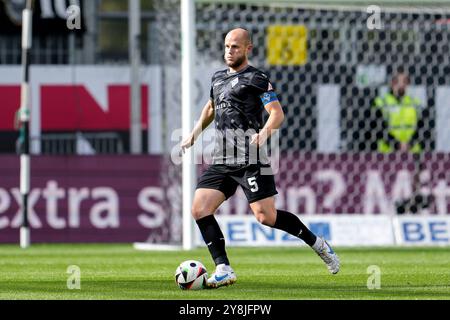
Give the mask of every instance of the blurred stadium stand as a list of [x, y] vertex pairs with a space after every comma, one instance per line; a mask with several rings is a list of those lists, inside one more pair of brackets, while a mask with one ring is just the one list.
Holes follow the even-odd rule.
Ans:
[[[227, 30], [237, 25], [248, 28], [252, 33], [255, 46], [251, 59], [252, 63], [267, 70], [276, 87], [282, 103], [286, 107], [287, 123], [282, 129], [282, 150], [327, 151], [376, 151], [376, 138], [371, 132], [367, 119], [373, 99], [377, 96], [380, 86], [386, 84], [393, 70], [402, 65], [410, 73], [412, 85], [422, 98], [425, 150], [434, 150], [436, 145], [435, 87], [449, 82], [450, 66], [448, 53], [450, 37], [448, 15], [438, 11], [422, 11], [422, 7], [411, 6], [404, 11], [394, 10], [383, 13], [383, 30], [369, 30], [366, 25], [367, 12], [355, 8], [341, 11], [326, 10], [322, 7], [307, 10], [292, 4], [278, 7], [227, 2], [227, 3], [201, 1], [197, 6], [197, 51], [199, 60], [211, 64], [220, 63], [223, 37]], [[126, 1], [81, 1], [83, 29], [73, 32], [68, 29], [57, 11], [57, 0], [36, 1], [34, 41], [31, 56], [31, 64], [48, 65], [128, 65], [128, 9]], [[142, 0], [142, 15], [141, 60], [144, 65], [178, 65], [180, 56], [179, 0], [151, 1]], [[305, 24], [305, 62], [282, 64], [268, 62], [268, 31], [273, 24]], [[20, 26], [14, 23], [12, 11], [4, 0], [0, 5], [0, 65], [20, 64]], [[332, 85], [338, 88], [336, 105], [340, 107], [339, 124], [327, 128], [318, 111], [319, 95], [327, 90], [326, 85]], [[378, 71], [385, 75], [377, 83], [363, 83], [362, 77], [372, 76], [367, 68], [374, 65], [382, 66]], [[15, 134], [0, 127], [2, 139], [5, 143], [0, 152], [14, 152], [13, 144], [7, 140], [15, 138]], [[124, 152], [130, 151], [126, 131], [116, 131], [123, 141]], [[45, 2], [49, 2], [53, 17], [40, 6]], [[174, 110], [169, 101], [164, 101], [164, 110]], [[164, 96], [174, 94], [166, 91], [174, 89], [163, 87]], [[179, 124], [179, 119], [170, 124]]]

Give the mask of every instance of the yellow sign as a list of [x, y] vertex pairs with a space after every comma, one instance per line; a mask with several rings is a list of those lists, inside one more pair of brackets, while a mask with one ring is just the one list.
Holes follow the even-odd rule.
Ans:
[[267, 61], [269, 65], [279, 65], [283, 66], [296, 65], [304, 65], [307, 61], [307, 28], [303, 25], [270, 25], [268, 29], [266, 41], [267, 57]]

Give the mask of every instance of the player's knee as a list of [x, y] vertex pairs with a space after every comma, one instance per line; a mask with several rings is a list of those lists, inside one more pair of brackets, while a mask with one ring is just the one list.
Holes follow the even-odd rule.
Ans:
[[200, 208], [196, 207], [193, 206], [191, 210], [192, 217], [196, 220], [197, 220], [203, 217], [203, 212]]
[[256, 212], [255, 215], [258, 222], [264, 225], [272, 227], [275, 223], [275, 217], [270, 214], [263, 212]]
[[195, 220], [198, 220], [212, 213], [207, 211], [204, 206], [200, 205], [193, 205], [191, 209], [191, 213], [192, 215]]

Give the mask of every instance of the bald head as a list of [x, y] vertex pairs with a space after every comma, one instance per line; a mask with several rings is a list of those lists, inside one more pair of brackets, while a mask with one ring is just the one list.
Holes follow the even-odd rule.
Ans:
[[246, 45], [250, 45], [251, 43], [251, 39], [250, 34], [248, 31], [248, 30], [241, 28], [236, 28], [228, 32], [225, 38], [225, 42], [227, 39], [232, 39], [237, 41], [242, 42]]
[[237, 28], [228, 32], [225, 38], [225, 51], [224, 58], [226, 63], [230, 68], [231, 71], [238, 71], [246, 67], [248, 63], [248, 55], [252, 49], [252, 45], [249, 32], [242, 28]]

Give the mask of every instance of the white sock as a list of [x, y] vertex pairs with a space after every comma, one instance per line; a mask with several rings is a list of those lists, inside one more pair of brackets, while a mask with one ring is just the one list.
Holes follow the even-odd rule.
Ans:
[[216, 266], [216, 270], [221, 271], [222, 271], [226, 272], [231, 270], [231, 267], [228, 265], [224, 264], [220, 264]]
[[318, 237], [317, 237], [315, 242], [312, 247], [314, 251], [315, 250], [317, 252], [322, 248], [324, 241], [322, 238]]

